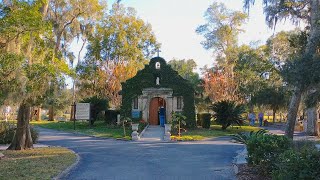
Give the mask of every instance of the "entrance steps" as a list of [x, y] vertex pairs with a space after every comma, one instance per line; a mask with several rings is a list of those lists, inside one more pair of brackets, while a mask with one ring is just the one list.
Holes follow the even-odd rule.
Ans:
[[140, 141], [146, 141], [150, 142], [155, 141], [163, 141], [164, 135], [164, 127], [162, 127], [158, 125], [149, 125], [149, 126], [144, 133], [140, 139]]

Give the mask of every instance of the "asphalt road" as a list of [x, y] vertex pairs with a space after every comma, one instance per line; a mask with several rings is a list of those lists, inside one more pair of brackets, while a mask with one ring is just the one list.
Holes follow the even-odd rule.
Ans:
[[80, 157], [80, 162], [64, 179], [70, 179], [75, 180], [79, 179], [134, 180], [207, 180], [236, 179], [231, 164], [233, 159], [236, 155], [237, 150], [243, 149], [242, 145], [230, 143], [226, 138], [220, 138], [213, 140], [193, 142], [166, 143], [162, 142], [136, 142], [97, 138], [51, 130], [44, 129], [40, 129], [40, 137], [39, 142], [43, 144], [66, 147], [76, 152]]

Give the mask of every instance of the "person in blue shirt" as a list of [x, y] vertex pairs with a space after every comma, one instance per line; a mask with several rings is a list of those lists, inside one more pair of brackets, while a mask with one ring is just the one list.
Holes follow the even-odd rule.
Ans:
[[159, 110], [159, 116], [160, 122], [160, 126], [164, 127], [165, 121], [165, 116], [166, 112], [165, 114], [165, 109], [162, 105]]

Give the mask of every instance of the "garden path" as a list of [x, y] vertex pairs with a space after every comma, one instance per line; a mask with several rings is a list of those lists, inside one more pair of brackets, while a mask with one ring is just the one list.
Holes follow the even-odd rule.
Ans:
[[[280, 135], [284, 135], [285, 133], [285, 124], [283, 123], [279, 124], [277, 124], [265, 127], [262, 127], [265, 129], [269, 131], [270, 133]], [[306, 133], [302, 131], [294, 131], [294, 134], [293, 139], [296, 140], [320, 140], [319, 138], [314, 136], [310, 136], [306, 135]]]
[[150, 125], [149, 125], [145, 132], [143, 134], [140, 140], [141, 141], [146, 141], [150, 142], [155, 141], [162, 141], [164, 136], [164, 128], [160, 126]]

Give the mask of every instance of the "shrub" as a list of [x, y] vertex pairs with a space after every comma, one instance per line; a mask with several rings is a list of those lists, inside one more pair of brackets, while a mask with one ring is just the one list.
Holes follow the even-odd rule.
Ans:
[[[186, 123], [186, 116], [185, 116], [182, 114], [178, 112], [174, 112], [171, 114], [172, 118], [172, 124], [171, 131], [173, 134], [177, 134], [179, 131], [179, 127], [181, 131], [182, 128], [180, 128], [184, 125], [185, 127]], [[179, 125], [180, 123], [180, 127]]]
[[104, 111], [108, 109], [108, 100], [103, 98], [100, 98], [96, 96], [95, 96], [84, 99], [84, 100], [80, 101], [83, 103], [90, 103], [90, 116], [91, 122], [90, 120], [91, 125], [93, 125], [95, 120], [97, 120], [98, 116], [98, 114], [102, 111]]
[[196, 113], [196, 122], [197, 126], [201, 126], [202, 124], [200, 117], [200, 116], [199, 112], [197, 115]]
[[283, 136], [274, 135], [266, 134], [260, 134], [262, 135], [255, 136], [251, 136], [247, 141], [248, 159], [248, 163], [251, 165], [256, 165], [258, 168], [260, 173], [264, 175], [265, 175], [269, 174], [274, 167], [277, 159], [281, 153], [290, 148], [291, 142], [287, 137]]
[[[0, 144], [9, 144], [11, 143], [15, 133], [16, 128], [15, 125], [9, 123], [3, 122], [1, 123], [0, 124]], [[38, 131], [31, 127], [30, 129], [31, 135], [33, 142], [33, 143], [37, 143], [39, 135]]]
[[211, 114], [209, 113], [201, 113], [203, 114], [199, 114], [199, 118], [201, 123], [202, 128], [204, 128], [209, 129], [211, 124]]
[[242, 114], [243, 114], [245, 109], [244, 108], [242, 105], [237, 105], [235, 102], [231, 101], [221, 101], [214, 104], [213, 103], [212, 109], [214, 112], [213, 116], [216, 122], [222, 126], [222, 130], [224, 130], [233, 124], [236, 124], [241, 126], [243, 123], [243, 119]]
[[259, 138], [256, 136], [261, 136], [265, 134], [268, 131], [264, 129], [260, 129], [256, 132], [253, 131], [249, 132], [241, 132], [237, 134], [233, 135], [230, 135], [232, 138], [233, 139], [240, 143], [245, 144], [247, 145], [248, 141], [253, 138]]
[[119, 110], [106, 110], [105, 113], [105, 122], [108, 124], [116, 124], [117, 120], [117, 115], [121, 113], [120, 112]]
[[30, 129], [31, 135], [33, 142], [34, 143], [36, 144], [38, 142], [39, 134], [39, 133], [35, 128], [31, 127]]
[[286, 151], [280, 155], [278, 160], [276, 164], [276, 167], [274, 171], [272, 171], [272, 179], [277, 179], [281, 180], [286, 179], [294, 180], [303, 179], [320, 179], [320, 152], [314, 147], [306, 146], [299, 150], [291, 149]]

